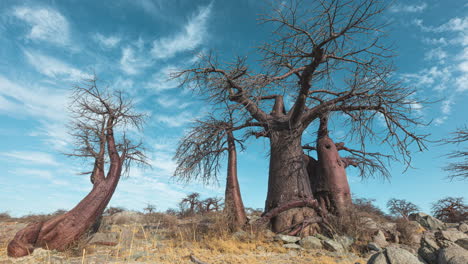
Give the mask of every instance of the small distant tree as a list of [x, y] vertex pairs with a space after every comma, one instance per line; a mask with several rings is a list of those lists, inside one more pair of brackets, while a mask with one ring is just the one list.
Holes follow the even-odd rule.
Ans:
[[196, 210], [199, 207], [200, 203], [200, 199], [199, 201], [200, 194], [196, 192], [192, 192], [194, 193], [191, 193], [184, 198], [183, 198], [179, 204], [179, 206], [183, 215], [190, 215], [190, 216], [195, 214]]
[[402, 199], [391, 198], [387, 203], [387, 207], [392, 215], [399, 215], [405, 219], [408, 220], [409, 215], [413, 213], [419, 212], [419, 208], [414, 204], [406, 200]]
[[220, 210], [221, 204], [221, 200], [223, 199], [216, 197], [212, 198], [208, 198], [202, 201], [201, 202], [200, 204], [202, 208], [202, 211], [208, 213], [214, 211], [216, 212]]
[[445, 222], [452, 223], [464, 221], [468, 220], [468, 206], [464, 202], [464, 197], [447, 197], [442, 199], [441, 199], [436, 202], [432, 204], [432, 214], [437, 218]]
[[146, 207], [142, 210], [148, 214], [151, 214], [156, 211], [156, 206], [152, 204], [148, 203]]
[[169, 215], [173, 215], [175, 216], [179, 214], [177, 213], [179, 213], [177, 209], [173, 208], [168, 208], [170, 209], [167, 209], [165, 213]]
[[119, 213], [125, 211], [125, 209], [121, 207], [108, 207], [104, 212], [104, 214], [111, 216], [117, 213]]
[[468, 147], [462, 148], [460, 145], [468, 142], [468, 127], [465, 126], [464, 128], [458, 130], [453, 133], [451, 138], [445, 140], [444, 139], [445, 143], [458, 145], [461, 148], [453, 151], [447, 155], [451, 159], [456, 161], [448, 164], [444, 169], [450, 173], [449, 178], [452, 179], [468, 179]]

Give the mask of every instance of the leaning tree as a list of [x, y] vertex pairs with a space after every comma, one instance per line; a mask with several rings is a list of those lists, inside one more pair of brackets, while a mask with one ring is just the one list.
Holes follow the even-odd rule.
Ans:
[[[267, 213], [279, 208], [288, 208], [287, 204], [299, 206], [282, 212], [271, 218], [273, 231], [281, 231], [315, 216], [315, 210], [306, 205], [310, 205], [314, 197], [304, 157], [302, 140], [304, 131], [323, 116], [329, 113], [342, 119], [349, 131], [347, 140], [357, 142], [358, 150], [350, 153], [368, 159], [367, 144], [375, 142], [388, 145], [392, 156], [409, 164], [411, 151], [408, 147], [413, 141], [423, 150], [425, 136], [414, 132], [421, 121], [415, 114], [420, 102], [416, 100], [415, 90], [404, 87], [396, 80], [391, 60], [393, 52], [386, 47], [382, 31], [384, 24], [379, 17], [387, 6], [378, 0], [365, 0], [345, 1], [335, 0], [301, 1], [292, 0], [285, 2], [275, 2], [271, 15], [262, 16], [262, 21], [273, 28], [272, 39], [257, 48], [263, 59], [262, 64], [248, 67], [248, 57], [240, 57], [231, 63], [220, 63], [214, 54], [202, 55], [193, 68], [174, 73], [173, 77], [180, 79], [182, 83], [201, 93], [212, 103], [228, 101], [242, 109], [246, 120], [250, 118], [258, 125], [257, 135], [266, 136], [270, 143], [270, 158], [268, 188], [265, 209]], [[363, 162], [361, 176], [371, 172]], [[335, 173], [332, 168], [322, 168], [329, 176]], [[314, 231], [309, 227], [303, 234]], [[325, 162], [322, 167], [334, 166]], [[375, 155], [375, 159], [381, 159], [380, 155]]]
[[130, 127], [141, 128], [144, 116], [135, 112], [133, 103], [123, 96], [122, 92], [98, 88], [96, 77], [86, 81], [82, 85], [74, 87], [72, 95], [71, 109], [73, 121], [70, 127], [71, 133], [75, 140], [76, 146], [74, 152], [68, 155], [93, 161], [93, 170], [88, 173], [93, 187], [89, 194], [84, 198], [71, 210], [46, 221], [32, 223], [19, 231], [8, 245], [8, 255], [12, 257], [21, 257], [32, 253], [36, 247], [48, 249], [64, 250], [85, 233], [102, 214], [110, 200], [123, 173], [128, 172], [132, 163], [147, 164], [146, 158], [143, 152], [141, 143], [134, 144], [126, 134], [126, 130]]

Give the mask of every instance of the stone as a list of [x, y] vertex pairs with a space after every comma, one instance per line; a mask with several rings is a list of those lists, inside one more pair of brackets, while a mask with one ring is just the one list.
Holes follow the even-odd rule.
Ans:
[[126, 224], [128, 225], [133, 224], [144, 224], [145, 222], [144, 215], [140, 213], [136, 212], [128, 211], [124, 211], [115, 214], [109, 217], [109, 223], [111, 224], [115, 224], [119, 225]]
[[294, 243], [288, 243], [283, 245], [284, 248], [293, 249], [301, 249], [303, 248], [299, 245]]
[[468, 224], [464, 223], [462, 223], [458, 226], [458, 230], [465, 233], [468, 232]]
[[308, 236], [303, 238], [299, 241], [299, 245], [306, 249], [322, 249], [323, 247], [321, 240], [313, 236]]
[[427, 263], [432, 264], [437, 264], [438, 252], [439, 248], [440, 248], [435, 239], [430, 233], [426, 233], [421, 240], [420, 248], [418, 249], [418, 253]]
[[446, 248], [440, 250], [438, 256], [438, 264], [467, 264], [468, 262], [468, 251], [458, 246], [455, 245], [450, 247]]
[[396, 247], [388, 247], [381, 252], [375, 254], [369, 259], [368, 264], [425, 264], [421, 261], [415, 256], [406, 250]]
[[342, 245], [339, 242], [329, 239], [325, 240], [322, 240], [323, 247], [328, 250], [333, 252], [344, 253], [345, 251], [345, 250]]
[[461, 247], [467, 250], [468, 250], [468, 238], [462, 238], [464, 239], [459, 239], [455, 241], [456, 244]]
[[458, 231], [451, 231], [445, 230], [436, 233], [436, 236], [441, 238], [447, 240], [455, 242], [457, 240], [461, 239], [468, 238], [468, 234], [467, 236], [465, 233]]
[[246, 232], [241, 230], [236, 232], [231, 235], [236, 239], [240, 241], [247, 241], [249, 238], [249, 234]]
[[300, 239], [300, 237], [286, 235], [282, 235], [280, 234], [276, 236], [276, 240], [281, 241], [283, 241], [285, 243], [295, 243], [299, 241]]
[[373, 242], [376, 243], [379, 247], [383, 248], [387, 247], [389, 243], [386, 240], [386, 238], [384, 234], [381, 230], [378, 230], [376, 234], [373, 237]]
[[441, 221], [431, 216], [421, 212], [418, 213], [410, 214], [409, 218], [410, 220], [417, 221], [422, 226], [427, 229], [432, 230], [440, 230], [445, 228], [445, 224]]
[[344, 249], [348, 250], [351, 245], [355, 242], [355, 239], [353, 237], [347, 236], [338, 236], [335, 240], [340, 243], [343, 247]]
[[369, 242], [367, 245], [367, 247], [369, 250], [380, 251], [383, 249], [377, 245], [377, 244], [373, 242]]
[[331, 239], [321, 234], [315, 234], [314, 236], [321, 240], [326, 240]]
[[377, 229], [379, 228], [377, 224], [372, 218], [368, 217], [363, 217], [361, 218], [360, 219], [360, 223], [367, 229]]
[[114, 232], [110, 232], [112, 233], [96, 233], [92, 235], [88, 241], [88, 244], [102, 245], [113, 246], [117, 245], [119, 241], [118, 238], [118, 234]]

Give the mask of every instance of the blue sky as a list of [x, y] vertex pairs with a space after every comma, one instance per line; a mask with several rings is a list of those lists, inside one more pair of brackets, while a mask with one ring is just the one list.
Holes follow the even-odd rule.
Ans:
[[[140, 211], [148, 202], [155, 204], [161, 211], [174, 206], [186, 193], [197, 191], [204, 197], [224, 195], [224, 184], [221, 178], [219, 185], [181, 184], [170, 179], [175, 167], [172, 157], [178, 141], [193, 119], [203, 117], [211, 108], [189, 92], [178, 87], [176, 81], [167, 81], [167, 74], [174, 70], [189, 67], [198, 52], [213, 50], [219, 53], [222, 60], [228, 61], [236, 55], [246, 55], [255, 58], [255, 47], [267, 39], [271, 28], [257, 23], [258, 14], [269, 12], [263, 1], [243, 0], [236, 1], [140, 0], [91, 1], [75, 0], [60, 1], [52, 0], [25, 1], [2, 0], [0, 4], [0, 154], [0, 211], [6, 211], [16, 216], [32, 213], [46, 213], [61, 209], [71, 209], [91, 188], [88, 177], [78, 174], [86, 164], [66, 157], [62, 154], [71, 149], [71, 140], [66, 126], [69, 121], [67, 106], [70, 87], [95, 71], [103, 85], [123, 89], [136, 100], [138, 110], [147, 113], [149, 117], [142, 136], [150, 149], [149, 156], [153, 169], [132, 169], [130, 177], [121, 181], [110, 204]], [[467, 123], [468, 75], [468, 2], [460, 0], [428, 1], [398, 1], [380, 18], [391, 23], [387, 29], [389, 42], [393, 43], [398, 56], [394, 60], [397, 67], [396, 75], [409, 85], [417, 87], [419, 95], [439, 102], [417, 107], [426, 122], [432, 121], [431, 125], [420, 129], [433, 134], [430, 139], [437, 140]], [[376, 199], [378, 205], [384, 208], [387, 200], [393, 197], [408, 199], [428, 212], [432, 202], [449, 195], [468, 197], [468, 183], [464, 181], [448, 181], [442, 168], [448, 161], [443, 155], [458, 146], [441, 146], [430, 142], [427, 152], [414, 152], [412, 167], [404, 172], [404, 166], [396, 163], [389, 168], [393, 177], [389, 180], [373, 179], [361, 181], [353, 168], [347, 171], [353, 193], [357, 196]], [[239, 176], [245, 206], [257, 208], [263, 207], [266, 195], [268, 167], [268, 144], [265, 140], [251, 141], [248, 150], [239, 154]], [[346, 133], [337, 126], [332, 129], [336, 141]], [[375, 146], [379, 150], [386, 152], [386, 147]]]

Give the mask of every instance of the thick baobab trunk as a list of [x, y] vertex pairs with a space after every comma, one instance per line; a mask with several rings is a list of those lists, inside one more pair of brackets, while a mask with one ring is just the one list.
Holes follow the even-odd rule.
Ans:
[[314, 163], [313, 161], [308, 164], [310, 173], [315, 165], [315, 172], [310, 175], [311, 184], [314, 196], [318, 200], [321, 207], [326, 208], [328, 212], [335, 214], [343, 214], [349, 208], [352, 203], [350, 192], [350, 188], [348, 182], [345, 169], [347, 165], [345, 161], [340, 156], [337, 148], [334, 142], [328, 135], [328, 115], [325, 115], [320, 118], [320, 124], [316, 146], [318, 160]]
[[103, 164], [96, 161], [91, 178], [94, 185], [91, 191], [78, 205], [68, 212], [43, 222], [29, 224], [28, 226], [18, 232], [13, 239], [8, 245], [7, 252], [9, 257], [21, 257], [32, 253], [36, 247], [41, 247], [45, 249], [55, 249], [60, 251], [64, 250], [68, 247], [88, 230], [103, 212], [110, 200], [115, 190], [121, 175], [122, 167], [122, 163], [116, 149], [112, 129], [108, 129], [106, 138], [108, 145], [108, 151], [111, 162], [107, 177], [104, 177]]
[[[268, 193], [265, 208], [266, 212], [285, 204], [295, 201], [308, 199], [312, 199], [313, 197], [307, 172], [301, 142], [301, 134], [297, 131], [291, 131], [286, 129], [281, 131], [271, 131], [269, 135], [271, 151], [269, 171]], [[301, 223], [308, 218], [315, 216], [315, 211], [309, 207], [302, 207], [286, 210], [271, 220], [273, 232], [280, 232], [285, 231], [291, 227]], [[301, 231], [303, 235], [311, 234], [315, 231], [313, 226], [310, 226]]]
[[227, 177], [225, 195], [225, 211], [227, 215], [229, 228], [234, 231], [240, 229], [244, 226], [247, 221], [245, 210], [240, 191], [240, 188], [237, 175], [237, 154], [233, 135], [230, 130], [227, 137], [228, 147], [228, 156]]

